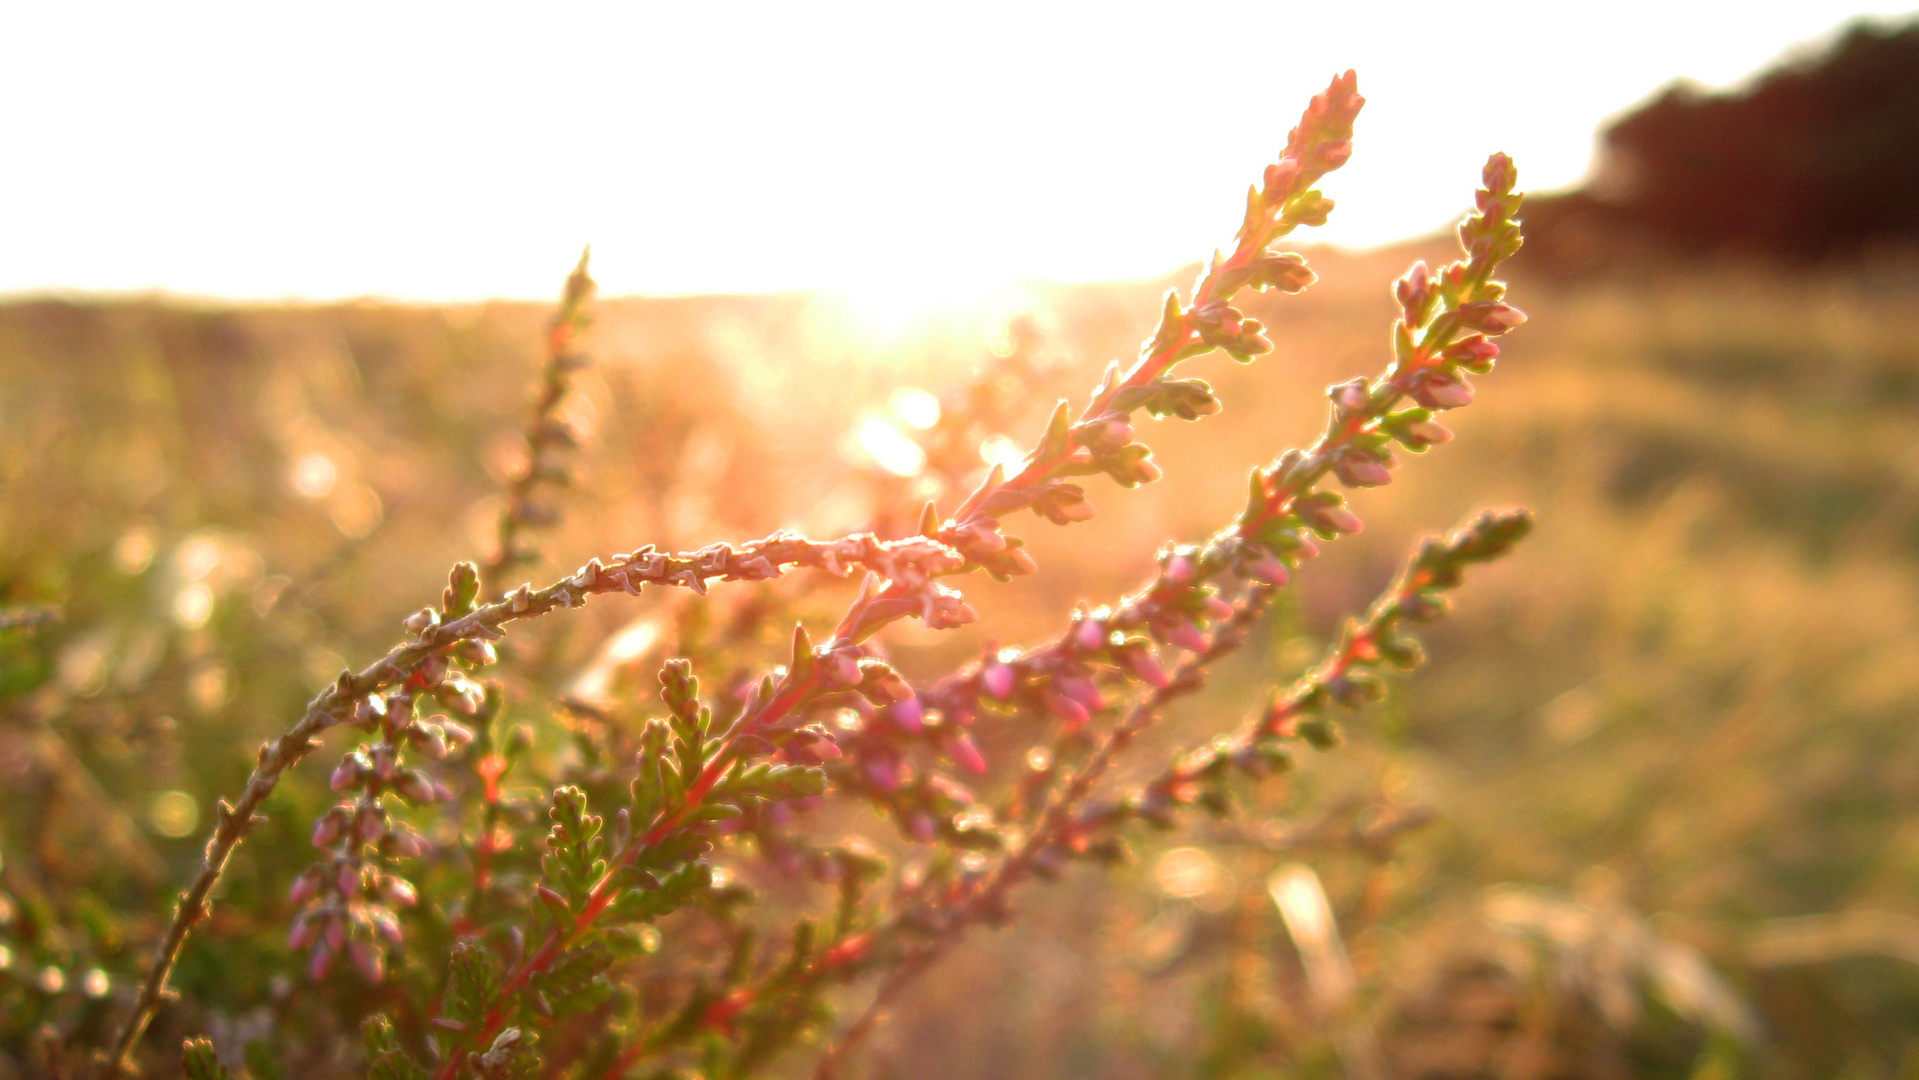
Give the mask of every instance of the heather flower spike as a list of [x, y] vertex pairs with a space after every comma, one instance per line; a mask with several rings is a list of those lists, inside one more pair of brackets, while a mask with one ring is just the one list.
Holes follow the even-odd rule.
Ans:
[[[1403, 575], [1312, 672], [1239, 727], [1176, 753], [1132, 791], [1104, 791], [1114, 765], [1174, 700], [1197, 691], [1211, 665], [1234, 650], [1322, 544], [1365, 527], [1340, 487], [1361, 491], [1409, 476], [1397, 451], [1423, 452], [1453, 438], [1436, 414], [1467, 405], [1499, 354], [1495, 340], [1525, 321], [1491, 275], [1520, 245], [1512, 163], [1495, 156], [1459, 237], [1465, 257], [1437, 270], [1418, 263], [1396, 284], [1392, 350], [1383, 372], [1330, 387], [1324, 433], [1251, 473], [1244, 511], [1204, 542], [1167, 543], [1148, 582], [1104, 605], [1081, 604], [1054, 639], [1023, 648], [988, 647], [973, 663], [917, 682], [889, 659], [885, 628], [909, 619], [942, 631], [979, 618], [954, 583], [976, 568], [1003, 580], [1037, 572], [1037, 562], [1005, 524], [1026, 510], [1064, 527], [1095, 516], [1088, 476], [1129, 488], [1160, 478], [1141, 417], [1198, 420], [1224, 407], [1212, 385], [1175, 368], [1213, 350], [1244, 363], [1273, 350], [1270, 330], [1234, 304], [1242, 290], [1298, 293], [1316, 279], [1303, 257], [1274, 245], [1332, 212], [1317, 183], [1348, 160], [1361, 99], [1350, 71], [1315, 97], [1247, 199], [1231, 251], [1216, 253], [1188, 295], [1166, 295], [1156, 329], [1131, 364], [1111, 366], [1082, 406], [1060, 402], [1024, 457], [1001, 455], [949, 517], [916, 500], [882, 515], [894, 525], [822, 541], [787, 532], [675, 553], [646, 546], [594, 558], [544, 586], [507, 584], [539, 558], [528, 535], [554, 522], [583, 437], [566, 408], [594, 288], [583, 256], [551, 321], [521, 468], [509, 480], [490, 558], [453, 567], [439, 602], [404, 619], [402, 643], [317, 693], [287, 734], [265, 747], [244, 791], [221, 819], [114, 1048], [121, 1066], [160, 1004], [168, 973], [262, 801], [332, 726], [354, 730], [327, 779], [334, 796], [310, 829], [315, 858], [288, 883], [290, 964], [311, 978], [381, 983], [406, 1002], [405, 1025], [370, 1016], [361, 1030], [369, 1075], [444, 1080], [530, 1076], [584, 1069], [608, 1078], [697, 1066], [707, 1075], [749, 1076], [798, 1043], [804, 1026], [827, 1027], [836, 989], [873, 979], [876, 1011], [976, 926], [1013, 918], [1009, 894], [1078, 860], [1115, 861], [1133, 823], [1177, 828], [1189, 808], [1230, 814], [1235, 788], [1288, 765], [1293, 741], [1334, 746], [1330, 709], [1361, 706], [1384, 689], [1378, 672], [1420, 659], [1405, 626], [1437, 616], [1466, 566], [1501, 556], [1530, 522], [1518, 512], [1492, 513], [1421, 549]], [[677, 590], [699, 611], [712, 587], [785, 578], [801, 568], [860, 581], [837, 623], [774, 622], [775, 609], [721, 630], [691, 622], [689, 655], [657, 662], [657, 689], [602, 704], [565, 699], [565, 732], [504, 725], [505, 684], [477, 673], [517, 667], [496, 645], [518, 623], [607, 598]], [[768, 873], [817, 883], [833, 902], [768, 939], [741, 866], [752, 859]], [[670, 1010], [644, 1012], [631, 992], [672, 945], [692, 909], [708, 935]], [[866, 808], [912, 857], [896, 871], [863, 838], [820, 839], [849, 803]], [[978, 434], [950, 394], [925, 431], [959, 446]], [[872, 1026], [872, 1010], [831, 1041], [814, 1075], [830, 1076]], [[211, 1050], [190, 1044], [188, 1059], [209, 1076]], [[538, 748], [565, 737], [564, 755]]]

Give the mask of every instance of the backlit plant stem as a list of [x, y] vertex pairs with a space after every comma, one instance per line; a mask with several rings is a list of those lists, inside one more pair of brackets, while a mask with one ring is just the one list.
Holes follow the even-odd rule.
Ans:
[[519, 538], [526, 529], [551, 525], [558, 514], [551, 507], [535, 500], [541, 486], [571, 484], [572, 477], [560, 455], [578, 446], [578, 436], [560, 414], [560, 406], [571, 387], [572, 374], [587, 365], [588, 359], [577, 350], [577, 339], [588, 323], [588, 308], [597, 287], [588, 273], [589, 249], [566, 281], [559, 308], [549, 322], [546, 338], [546, 356], [525, 436], [527, 458], [521, 470], [510, 479], [497, 525], [497, 550], [482, 568], [482, 578], [491, 592], [500, 592], [512, 568], [538, 560], [536, 554], [523, 548]]
[[[1226, 306], [1224, 300], [1244, 284], [1297, 291], [1312, 279], [1297, 256], [1274, 256], [1266, 246], [1300, 225], [1321, 223], [1332, 206], [1310, 184], [1348, 159], [1352, 120], [1363, 102], [1350, 71], [1311, 103], [1279, 163], [1267, 170], [1265, 190], [1252, 190], [1234, 254], [1222, 263], [1217, 257], [1197, 289], [1193, 309], [1183, 313], [1170, 295], [1159, 333], [1130, 373], [1122, 378], [1110, 370], [1076, 429], [1065, 426], [1064, 403], [1019, 474], [1007, 480], [998, 465], [942, 530], [925, 521], [924, 535], [944, 553], [959, 552], [1011, 573], [1031, 571], [1031, 559], [1007, 558], [1009, 546], [991, 514], [1038, 504], [1059, 524], [1091, 515], [1078, 488], [1040, 490], [1064, 470], [1109, 471], [1128, 485], [1157, 477], [1157, 469], [1140, 464], [1148, 452], [1130, 441], [1130, 429], [1111, 407], [1123, 390], [1147, 388], [1178, 360], [1220, 347], [1243, 359], [1271, 349], [1258, 324]], [[765, 730], [824, 692], [853, 688], [848, 666], [856, 662], [858, 645], [885, 624], [915, 614], [931, 627], [944, 628], [972, 621], [977, 616], [934, 578], [966, 568], [968, 558], [954, 558], [949, 564], [873, 576], [829, 643], [801, 665], [797, 649], [794, 667], [771, 679], [719, 741], [721, 750], [689, 786], [679, 805], [662, 809], [651, 825], [615, 857], [572, 921], [549, 932], [541, 947], [509, 971], [477, 1029], [463, 1033], [469, 1045], [485, 1046], [506, 1026], [512, 997], [590, 931], [612, 901], [618, 876], [648, 850], [659, 845], [692, 814], [732, 765], [740, 739]], [[1120, 448], [1137, 447], [1131, 473], [1096, 465], [1110, 424], [1124, 430]], [[436, 1074], [440, 1080], [452, 1080], [463, 1066], [458, 1052], [448, 1054]]]
[[430, 665], [445, 669], [444, 655], [462, 640], [497, 641], [507, 623], [539, 617], [557, 609], [582, 606], [588, 596], [619, 591], [637, 595], [644, 584], [682, 586], [704, 593], [709, 580], [758, 580], [778, 576], [789, 566], [805, 566], [844, 574], [848, 565], [878, 568], [903, 578], [910, 573], [925, 577], [921, 566], [951, 567], [959, 561], [945, 546], [921, 537], [883, 543], [864, 533], [825, 543], [780, 533], [742, 546], [714, 545], [696, 552], [671, 555], [644, 550], [612, 557], [607, 565], [595, 558], [572, 576], [537, 590], [524, 584], [503, 599], [471, 608], [480, 574], [470, 563], [457, 565], [442, 605], [448, 615], [464, 606], [467, 612], [424, 628], [416, 640], [396, 647], [357, 673], [344, 670], [337, 681], [311, 698], [300, 720], [281, 737], [261, 747], [259, 759], [237, 801], [217, 803], [218, 824], [207, 842], [202, 868], [182, 896], [127, 1019], [122, 1024], [109, 1057], [110, 1071], [120, 1071], [163, 1000], [166, 982], [193, 927], [208, 914], [208, 899], [230, 856], [259, 820], [257, 812], [284, 772], [318, 748], [317, 735], [352, 718], [359, 703], [379, 691], [416, 680], [424, 687], [423, 671]]
[[1055, 843], [1068, 821], [1068, 812], [1090, 792], [1120, 753], [1152, 724], [1167, 704], [1202, 687], [1206, 667], [1243, 644], [1247, 630], [1264, 612], [1276, 589], [1254, 585], [1234, 607], [1233, 615], [1221, 623], [1207, 647], [1181, 661], [1166, 686], [1154, 689], [1132, 707], [1089, 758], [1053, 796], [1031, 833], [942, 918], [942, 926], [934, 938], [911, 951], [884, 979], [867, 1008], [823, 1054], [813, 1073], [814, 1080], [831, 1080], [840, 1066], [872, 1029], [881, 1011], [920, 973], [933, 965], [973, 924], [1003, 912], [1007, 894], [1024, 878], [1036, 858]]

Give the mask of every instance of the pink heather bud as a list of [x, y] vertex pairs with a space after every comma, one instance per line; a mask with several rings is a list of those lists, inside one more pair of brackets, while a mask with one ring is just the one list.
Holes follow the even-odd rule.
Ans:
[[1354, 147], [1350, 140], [1339, 140], [1322, 144], [1317, 151], [1317, 164], [1320, 169], [1327, 171], [1339, 168], [1350, 159]]
[[344, 946], [347, 936], [347, 928], [344, 919], [337, 915], [326, 916], [324, 932], [324, 942], [328, 947], [330, 951], [338, 951]]
[[926, 626], [931, 629], [950, 629], [977, 621], [977, 612], [964, 602], [960, 595], [942, 587], [943, 591], [932, 598], [925, 613]]
[[331, 789], [341, 791], [359, 786], [369, 767], [366, 757], [356, 750], [345, 755], [332, 773], [329, 781]]
[[948, 802], [956, 804], [962, 807], [970, 806], [978, 799], [973, 791], [957, 781], [941, 774], [930, 774], [926, 780], [926, 787]]
[[1166, 628], [1165, 641], [1169, 644], [1193, 652], [1201, 652], [1207, 647], [1208, 642], [1205, 636], [1196, 625], [1189, 621], [1181, 620]]
[[1060, 690], [1084, 707], [1089, 715], [1105, 708], [1106, 702], [1093, 680], [1084, 676], [1070, 675], [1061, 675], [1055, 681]]
[[423, 659], [416, 672], [423, 685], [430, 687], [437, 686], [444, 678], [448, 670], [448, 662], [445, 654], [433, 653]]
[[918, 733], [924, 730], [924, 707], [917, 697], [912, 697], [887, 705], [882, 711], [882, 716], [895, 726], [908, 733]]
[[983, 553], [992, 553], [1004, 550], [1007, 545], [1005, 537], [999, 532], [1000, 524], [997, 519], [989, 517], [980, 517], [969, 522], [959, 530], [962, 535], [962, 542], [973, 550]]
[[905, 820], [906, 830], [916, 841], [923, 843], [931, 843], [937, 836], [937, 825], [933, 816], [922, 810], [914, 810], [907, 815]]
[[372, 929], [383, 939], [396, 946], [403, 942], [402, 930], [395, 914], [385, 907], [373, 906], [368, 909], [367, 916]]
[[409, 693], [397, 692], [387, 697], [387, 708], [382, 719], [382, 727], [389, 736], [398, 737], [400, 733], [411, 720], [414, 712], [414, 698]]
[[352, 723], [366, 731], [373, 731], [385, 717], [388, 710], [387, 701], [382, 696], [374, 695], [359, 700], [355, 705]]
[[1207, 616], [1214, 619], [1223, 619], [1231, 617], [1235, 610], [1231, 604], [1214, 592], [1209, 592], [1202, 598], [1202, 605]]
[[1163, 576], [1168, 583], [1177, 586], [1190, 585], [1198, 579], [1198, 569], [1193, 559], [1184, 554], [1175, 554], [1168, 559], [1163, 570]]
[[1006, 553], [1008, 561], [1011, 565], [1004, 568], [1014, 574], [1021, 575], [1031, 574], [1037, 571], [1038, 567], [1036, 562], [1032, 557], [1023, 547], [1009, 548]]
[[331, 968], [333, 957], [333, 951], [326, 942], [322, 941], [315, 944], [310, 955], [307, 970], [309, 978], [316, 981], [324, 978]]
[[890, 704], [914, 697], [914, 690], [890, 666], [876, 659], [869, 658], [859, 662], [859, 670], [863, 676], [859, 687], [866, 696], [877, 704]]
[[861, 763], [862, 770], [873, 785], [884, 792], [895, 792], [900, 788], [902, 781], [900, 766], [897, 759], [883, 755], [868, 756]]
[[362, 874], [359, 865], [351, 861], [343, 860], [336, 866], [334, 884], [337, 892], [349, 900], [358, 895], [362, 882]]
[[376, 803], [367, 802], [361, 805], [355, 817], [355, 831], [359, 839], [364, 843], [371, 843], [383, 834], [385, 826], [385, 811]]
[[1318, 556], [1320, 552], [1317, 542], [1309, 535], [1300, 534], [1298, 538], [1299, 544], [1294, 550], [1294, 556], [1297, 560], [1302, 562]]
[[1482, 336], [1476, 335], [1447, 349], [1442, 357], [1465, 371], [1484, 374], [1491, 371], [1500, 350], [1496, 344]]
[[1444, 355], [1449, 359], [1482, 364], [1496, 359], [1500, 353], [1500, 346], [1483, 336], [1475, 335], [1454, 343], [1447, 348]]
[[944, 747], [947, 757], [960, 767], [976, 775], [984, 774], [987, 770], [987, 762], [976, 742], [966, 732], [955, 732], [946, 739]]
[[439, 724], [429, 722], [411, 724], [405, 733], [409, 743], [433, 761], [446, 758], [448, 751], [444, 730]]
[[1461, 324], [1470, 329], [1494, 336], [1503, 334], [1523, 324], [1528, 318], [1520, 309], [1499, 301], [1479, 301], [1461, 305], [1458, 314]]
[[1013, 666], [994, 660], [986, 663], [981, 670], [980, 681], [983, 691], [990, 697], [996, 700], [1004, 700], [1010, 697], [1014, 689], [1016, 678], [1016, 673]]
[[[809, 725], [794, 733], [784, 746], [789, 757], [802, 764], [814, 765], [824, 761], [840, 759], [843, 755], [839, 746], [824, 729], [816, 725]], [[791, 816], [782, 804], [773, 804], [783, 811], [783, 816]], [[770, 823], [772, 815], [767, 814]]]
[[430, 852], [430, 845], [426, 839], [416, 831], [403, 825], [397, 825], [388, 831], [383, 840], [383, 845], [390, 855], [403, 858], [418, 858]]
[[437, 627], [440, 622], [439, 612], [430, 607], [421, 609], [403, 621], [404, 628], [409, 632], [417, 636]]
[[1453, 377], [1440, 372], [1431, 372], [1411, 389], [1411, 394], [1421, 405], [1433, 410], [1441, 410], [1462, 407], [1471, 403], [1473, 396], [1472, 386], [1462, 377]]
[[1323, 510], [1323, 520], [1332, 528], [1341, 533], [1358, 533], [1363, 531], [1363, 522], [1344, 504], [1327, 507]]
[[1107, 644], [1107, 631], [1103, 621], [1092, 617], [1088, 617], [1080, 619], [1075, 627], [1073, 638], [1077, 648], [1085, 652], [1097, 651]]
[[391, 781], [397, 768], [397, 759], [396, 748], [389, 744], [381, 744], [371, 749], [371, 772], [382, 781]]
[[[302, 906], [317, 896], [321, 888], [323, 873], [318, 867], [310, 867], [296, 878], [288, 894], [289, 902], [296, 906]], [[301, 948], [296, 943], [292, 948]]]
[[843, 649], [818, 657], [822, 679], [835, 687], [849, 687], [859, 684], [862, 678], [859, 666], [859, 657], [856, 651], [849, 649]]
[[463, 679], [450, 680], [441, 687], [436, 696], [450, 709], [462, 716], [470, 718], [478, 715], [484, 704], [484, 693], [480, 687]]
[[407, 770], [399, 774], [394, 783], [394, 790], [404, 798], [416, 804], [428, 804], [444, 801], [450, 794], [444, 787], [427, 775], [417, 770]]
[[1286, 158], [1277, 163], [1267, 165], [1264, 174], [1264, 191], [1268, 196], [1288, 193], [1299, 183], [1299, 164], [1295, 159]]
[[1391, 483], [1392, 477], [1384, 463], [1370, 457], [1363, 457], [1356, 454], [1345, 454], [1334, 461], [1334, 471], [1342, 482], [1351, 487], [1383, 486]]
[[463, 748], [472, 742], [475, 737], [473, 730], [465, 725], [447, 718], [441, 717], [436, 719], [449, 750], [456, 751]]
[[1404, 313], [1406, 323], [1413, 327], [1423, 321], [1434, 293], [1430, 270], [1424, 260], [1417, 261], [1408, 272], [1395, 286], [1395, 295]]
[[1405, 426], [1404, 433], [1413, 446], [1422, 448], [1450, 441], [1455, 436], [1452, 431], [1436, 421], [1429, 420], [1411, 422]]
[[1076, 729], [1086, 723], [1090, 716], [1085, 706], [1073, 698], [1059, 693], [1049, 685], [1042, 692], [1044, 702], [1049, 711], [1063, 722], [1069, 730]]
[[288, 950], [293, 951], [304, 949], [313, 943], [317, 937], [319, 928], [316, 920], [308, 914], [302, 914], [296, 919], [288, 938]]
[[348, 817], [345, 807], [337, 806], [328, 810], [317, 822], [311, 837], [312, 846], [319, 848], [326, 848], [338, 841], [345, 833], [348, 823]]
[[381, 982], [384, 976], [384, 954], [370, 942], [356, 940], [351, 943], [349, 950], [355, 965], [368, 981], [376, 983]]
[[497, 662], [498, 656], [496, 648], [488, 641], [469, 638], [461, 641], [453, 647], [452, 654], [454, 658], [474, 668], [487, 666]]
[[379, 884], [380, 896], [388, 903], [398, 907], [412, 907], [418, 900], [417, 892], [412, 884], [404, 878], [392, 875], [384, 875]]
[[1157, 689], [1163, 689], [1170, 684], [1170, 677], [1154, 653], [1143, 641], [1121, 651], [1120, 658], [1123, 664], [1136, 678]]
[[1372, 407], [1367, 380], [1362, 377], [1330, 388], [1329, 393], [1339, 419], [1344, 420], [1364, 414]]
[[1084, 522], [1096, 516], [1096, 510], [1092, 503], [1083, 497], [1073, 499], [1056, 500], [1049, 504], [1050, 512], [1048, 516], [1057, 523]]
[[1272, 587], [1283, 587], [1290, 581], [1290, 574], [1284, 563], [1270, 553], [1262, 552], [1259, 557], [1242, 564], [1241, 571], [1244, 576], [1253, 580]]
[[1503, 153], [1496, 153], [1489, 159], [1482, 173], [1483, 184], [1488, 190], [1497, 195], [1503, 195], [1511, 192], [1516, 182], [1516, 168], [1511, 158]]
[[1163, 477], [1163, 470], [1150, 458], [1144, 458], [1132, 463], [1132, 472], [1135, 479], [1141, 483], [1149, 483], [1154, 482]]

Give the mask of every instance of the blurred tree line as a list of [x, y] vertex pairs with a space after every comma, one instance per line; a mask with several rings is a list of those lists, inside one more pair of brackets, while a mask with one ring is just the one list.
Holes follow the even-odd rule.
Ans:
[[1682, 81], [1603, 130], [1596, 177], [1584, 190], [1529, 202], [1529, 257], [1538, 265], [1565, 270], [1591, 270], [1624, 249], [1655, 253], [1756, 255], [1791, 261], [1843, 258], [1903, 247], [1919, 239], [1919, 21], [1898, 27], [1857, 23], [1819, 56], [1776, 68], [1737, 90], [1710, 94]]

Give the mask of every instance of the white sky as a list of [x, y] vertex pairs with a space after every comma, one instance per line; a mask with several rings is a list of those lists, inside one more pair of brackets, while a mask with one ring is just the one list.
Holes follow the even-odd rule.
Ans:
[[1609, 0], [1605, 3], [1080, 3], [693, 4], [187, 3], [17, 2], [0, 9], [0, 292], [154, 290], [234, 298], [549, 299], [584, 242], [609, 294], [820, 288], [974, 296], [1011, 277], [1093, 280], [1159, 275], [1228, 242], [1244, 195], [1308, 98], [1337, 70], [1355, 66], [1368, 99], [1354, 161], [1325, 185], [1341, 205], [1319, 238], [1360, 247], [1442, 227], [1465, 205], [1485, 154], [1506, 149], [1534, 191], [1576, 183], [1588, 166], [1594, 126], [1678, 76], [1723, 86], [1864, 10], [1851, 3]]

